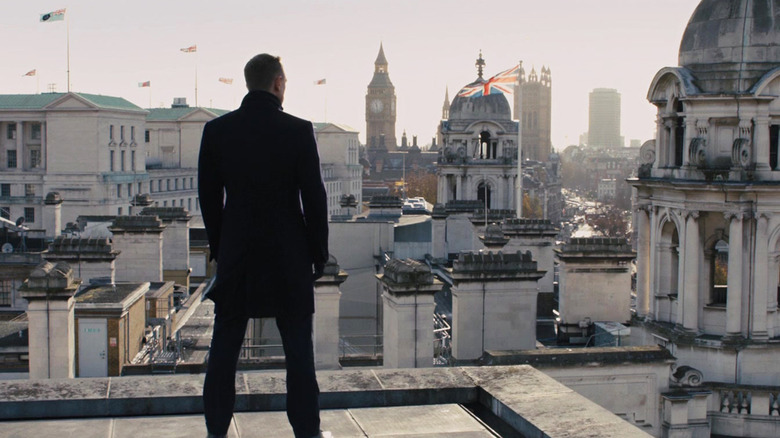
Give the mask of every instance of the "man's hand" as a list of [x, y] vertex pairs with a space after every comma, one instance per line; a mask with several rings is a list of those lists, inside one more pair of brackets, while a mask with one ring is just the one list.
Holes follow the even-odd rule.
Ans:
[[316, 280], [322, 277], [324, 272], [324, 264], [322, 263], [314, 263], [313, 266], [313, 271], [314, 269], [313, 275], [313, 279]]

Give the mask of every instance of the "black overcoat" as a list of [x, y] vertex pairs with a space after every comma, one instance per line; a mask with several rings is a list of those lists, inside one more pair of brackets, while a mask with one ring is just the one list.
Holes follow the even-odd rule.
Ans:
[[328, 256], [327, 202], [312, 123], [283, 112], [278, 98], [268, 92], [252, 91], [246, 95], [239, 109], [211, 121], [205, 125], [199, 154], [198, 189], [201, 213], [206, 227], [212, 259], [217, 259], [217, 278], [212, 292], [208, 296], [217, 304], [217, 311], [240, 312], [252, 317], [314, 313], [313, 282], [313, 264], [325, 264]]

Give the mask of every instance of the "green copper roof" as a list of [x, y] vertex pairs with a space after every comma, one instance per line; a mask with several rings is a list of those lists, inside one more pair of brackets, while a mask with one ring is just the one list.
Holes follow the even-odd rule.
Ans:
[[[175, 108], [154, 108], [148, 109], [149, 113], [146, 120], [153, 121], [175, 121], [180, 119], [199, 109], [198, 107], [179, 107]], [[212, 113], [217, 116], [221, 116], [231, 111], [228, 110], [209, 108], [199, 108]]]
[[[0, 109], [19, 110], [42, 110], [48, 105], [69, 93], [44, 93], [42, 94], [14, 95], [0, 95]], [[106, 109], [113, 109], [137, 111], [144, 111], [143, 109], [123, 98], [110, 96], [98, 95], [83, 93], [70, 93], [81, 97], [99, 108]]]

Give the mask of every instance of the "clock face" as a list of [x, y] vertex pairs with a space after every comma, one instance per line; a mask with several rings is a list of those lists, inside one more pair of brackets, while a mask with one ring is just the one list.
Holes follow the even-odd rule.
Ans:
[[383, 102], [380, 100], [373, 100], [370, 104], [371, 111], [375, 113], [380, 113], [383, 109]]

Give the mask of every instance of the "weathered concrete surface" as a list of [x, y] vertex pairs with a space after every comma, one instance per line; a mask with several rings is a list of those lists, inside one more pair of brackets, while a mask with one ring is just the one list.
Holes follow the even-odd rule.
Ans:
[[[375, 432], [366, 436], [447, 436], [476, 437], [487, 436], [482, 431], [469, 429], [450, 433], [446, 428], [455, 420], [446, 420], [454, 408], [441, 407], [478, 402], [514, 429], [529, 437], [606, 438], [650, 436], [530, 366], [513, 366], [411, 369], [360, 369], [318, 372], [322, 408], [326, 410], [348, 410], [363, 433], [374, 427]], [[163, 430], [163, 426], [154, 426], [157, 417], [142, 417], [153, 415], [191, 415], [199, 420], [182, 420], [181, 425], [161, 436], [192, 436], [202, 432], [201, 426], [203, 375], [166, 375], [79, 379], [0, 382], [0, 420], [4, 420], [2, 430], [19, 423], [8, 420], [29, 420], [23, 424], [46, 427], [53, 422], [41, 419], [77, 418], [122, 417], [112, 420], [112, 436], [121, 437], [126, 423], [154, 430]], [[284, 372], [240, 372], [236, 379], [237, 398], [236, 405], [238, 428], [247, 411], [246, 428], [254, 427], [254, 415], [278, 415], [284, 421], [285, 390]], [[385, 408], [414, 405], [414, 413], [392, 409], [383, 415], [368, 413], [362, 422], [353, 412], [362, 408]], [[393, 418], [394, 433], [382, 433], [381, 418]], [[405, 421], [426, 425], [410, 435], [403, 429]], [[417, 413], [439, 412], [418, 420], [411, 420]], [[265, 436], [286, 436], [273, 433]], [[0, 436], [12, 436], [0, 431]]]

